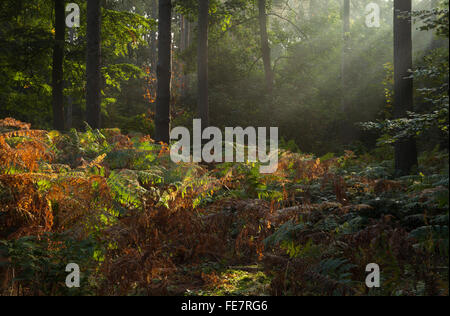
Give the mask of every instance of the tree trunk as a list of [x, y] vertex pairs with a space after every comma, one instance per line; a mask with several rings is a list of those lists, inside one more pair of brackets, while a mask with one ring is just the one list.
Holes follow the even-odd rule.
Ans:
[[[67, 129], [71, 129], [73, 125], [73, 98], [70, 94], [67, 97], [67, 106], [65, 109], [65, 124], [66, 124], [65, 128]], [[73, 28], [75, 27], [69, 28], [69, 41], [71, 45], [73, 45], [75, 33], [75, 28]], [[67, 81], [67, 86], [68, 88], [72, 88], [72, 84], [70, 80]]]
[[[394, 76], [395, 80], [394, 89], [394, 112], [395, 118], [402, 118], [406, 117], [408, 111], [413, 111], [413, 79], [409, 78], [410, 76], [409, 70], [412, 69], [412, 27], [410, 17], [403, 17], [411, 12], [411, 0], [394, 0]], [[395, 145], [395, 167], [398, 173], [402, 175], [406, 175], [410, 173], [413, 167], [418, 165], [416, 141], [414, 139], [410, 139], [399, 142]]]
[[101, 122], [101, 83], [102, 79], [101, 72], [101, 5], [100, 0], [89, 0], [87, 3], [87, 51], [86, 72], [87, 76], [86, 99], [87, 123], [93, 128], [100, 128]]
[[271, 64], [271, 54], [268, 37], [267, 28], [266, 0], [258, 0], [259, 16], [260, 31], [261, 39], [261, 48], [263, 60], [264, 65], [265, 75], [266, 88], [269, 95], [272, 95], [273, 87], [273, 74]]
[[208, 86], [208, 26], [209, 4], [209, 0], [199, 0], [199, 19], [198, 23], [199, 31], [198, 56], [198, 114], [202, 121], [202, 127], [206, 128], [210, 125], [209, 118]]
[[182, 52], [186, 49], [186, 39], [185, 35], [186, 23], [186, 18], [182, 15], [180, 15], [180, 43], [179, 47], [181, 53]]
[[159, 11], [158, 34], [158, 55], [157, 78], [157, 97], [156, 101], [155, 132], [155, 140], [159, 142], [169, 143], [170, 139], [170, 95], [171, 73], [171, 41], [172, 43], [171, 28], [172, 6], [171, 0], [159, 0]]
[[[152, 31], [150, 35], [150, 47], [151, 71], [152, 73], [156, 73], [157, 58], [157, 40], [156, 31]], [[157, 0], [151, 0], [152, 2], [152, 13], [151, 17], [155, 19], [156, 20], [158, 16], [158, 5]]]
[[342, 22], [343, 24], [343, 48], [342, 52], [341, 73], [341, 88], [342, 90], [341, 95], [342, 111], [346, 111], [348, 108], [348, 101], [347, 97], [348, 89], [348, 77], [347, 73], [348, 69], [348, 58], [350, 47], [349, 43], [350, 37], [350, 0], [343, 0]]
[[[184, 16], [182, 14], [181, 19], [180, 41], [180, 52], [183, 53], [189, 46], [189, 23], [188, 19]], [[188, 77], [185, 72], [185, 68], [186, 66], [184, 62], [182, 62], [181, 65], [182, 76], [181, 81], [181, 95], [184, 99], [185, 98], [187, 94], [188, 82]]]
[[52, 82], [52, 96], [53, 118], [53, 128], [60, 131], [64, 130], [64, 123], [65, 119], [64, 114], [64, 101], [63, 88], [64, 90], [63, 73], [64, 45], [65, 39], [65, 11], [64, 0], [54, 0], [55, 20], [55, 40], [53, 52]]

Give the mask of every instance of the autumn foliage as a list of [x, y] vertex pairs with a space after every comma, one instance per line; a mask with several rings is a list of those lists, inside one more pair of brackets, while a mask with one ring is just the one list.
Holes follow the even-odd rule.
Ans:
[[[11, 119], [0, 120], [0, 220], [1, 292], [6, 295], [59, 295], [63, 294], [144, 295], [184, 295], [188, 293], [234, 293], [231, 276], [236, 277], [243, 273], [259, 276], [252, 286], [239, 289], [246, 295], [363, 295], [392, 294], [399, 295], [448, 294], [448, 273], [442, 267], [448, 259], [448, 174], [433, 174], [401, 179], [388, 176], [389, 171], [369, 156], [358, 157], [351, 151], [340, 157], [322, 157], [282, 151], [278, 171], [271, 175], [260, 175], [258, 166], [253, 163], [205, 165], [171, 163], [166, 145], [154, 143], [150, 136], [129, 137], [116, 130], [93, 130], [88, 127], [85, 133], [73, 131], [66, 134], [32, 130], [30, 125]], [[72, 293], [64, 287], [64, 267], [68, 260], [76, 260], [85, 267], [84, 288]], [[386, 277], [383, 289], [371, 291], [365, 287], [365, 266], [375, 261], [383, 267]], [[237, 272], [231, 267], [240, 267]]]

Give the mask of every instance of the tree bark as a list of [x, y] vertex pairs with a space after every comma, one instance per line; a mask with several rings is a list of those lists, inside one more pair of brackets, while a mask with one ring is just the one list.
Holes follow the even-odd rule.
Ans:
[[348, 100], [347, 96], [348, 90], [348, 74], [347, 76], [348, 68], [348, 58], [350, 47], [350, 33], [350, 0], [343, 0], [342, 23], [343, 21], [343, 48], [342, 52], [341, 73], [341, 80], [342, 98], [341, 96], [342, 110], [345, 112], [348, 108]]
[[171, 0], [159, 0], [159, 11], [158, 34], [158, 55], [157, 78], [157, 94], [156, 105], [155, 128], [155, 140], [159, 142], [169, 143], [170, 139], [170, 104], [171, 64], [171, 44], [172, 40], [171, 29], [172, 5]]
[[101, 4], [100, 0], [89, 0], [87, 3], [87, 51], [86, 72], [87, 76], [86, 99], [87, 123], [93, 128], [100, 128], [101, 124], [101, 88], [102, 84], [101, 67]]
[[55, 40], [53, 52], [52, 82], [52, 97], [53, 119], [53, 126], [55, 130], [63, 131], [65, 127], [64, 124], [65, 119], [64, 114], [64, 101], [63, 88], [64, 90], [63, 73], [64, 45], [65, 39], [65, 11], [64, 0], [54, 0], [55, 20]]
[[[411, 0], [394, 0], [394, 76], [395, 80], [394, 89], [394, 114], [395, 118], [402, 118], [406, 117], [408, 111], [413, 111], [413, 80], [410, 76], [409, 70], [412, 69], [412, 27], [410, 18], [406, 16], [411, 12], [412, 7]], [[418, 165], [416, 141], [413, 139], [409, 139], [396, 143], [395, 148], [395, 167], [398, 173], [402, 175], [406, 175], [410, 173], [413, 167]]]
[[198, 23], [199, 31], [198, 56], [198, 114], [202, 121], [202, 127], [206, 128], [210, 125], [209, 118], [208, 84], [208, 26], [209, 4], [209, 0], [199, 0], [199, 19]]
[[269, 95], [272, 95], [273, 89], [273, 73], [271, 63], [271, 52], [269, 44], [267, 29], [266, 0], [258, 0], [259, 18], [260, 29], [261, 43], [261, 48], [263, 60], [264, 65], [265, 75], [266, 88]]
[[[187, 49], [189, 48], [189, 23], [188, 19], [184, 16], [181, 16], [181, 20], [180, 41], [180, 52], [182, 53]], [[188, 82], [188, 77], [185, 72], [185, 68], [186, 66], [184, 62], [182, 62], [181, 64], [182, 70], [181, 68], [182, 73], [181, 86], [181, 95], [184, 99], [185, 98], [187, 94]]]
[[[152, 31], [150, 35], [150, 49], [151, 69], [150, 69], [152, 73], [156, 73], [157, 61], [157, 40], [156, 31]], [[151, 17], [155, 19], [156, 20], [158, 16], [158, 0], [151, 0], [152, 6], [152, 13]]]
[[[73, 124], [73, 98], [70, 94], [67, 97], [67, 105], [65, 109], [65, 124], [66, 124], [65, 128], [69, 130], [70, 129], [72, 128]], [[69, 42], [72, 46], [74, 42], [75, 31], [75, 28], [71, 27], [73, 28], [69, 28]], [[67, 82], [67, 87], [70, 88], [72, 87], [72, 83], [69, 79]]]

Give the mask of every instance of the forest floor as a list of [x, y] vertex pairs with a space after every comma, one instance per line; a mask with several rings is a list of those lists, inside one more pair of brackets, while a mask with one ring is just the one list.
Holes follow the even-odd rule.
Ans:
[[[357, 155], [350, 151], [339, 157], [329, 154], [323, 157], [281, 150], [278, 171], [270, 175], [260, 175], [258, 164], [248, 163], [207, 165], [171, 163], [167, 147], [141, 135], [127, 136], [114, 129], [64, 133], [32, 130], [30, 125], [11, 119], [0, 120], [0, 245], [0, 294], [13, 295], [448, 295], [448, 205], [449, 171], [448, 152], [436, 151], [422, 154], [418, 175], [397, 178], [392, 169], [392, 150], [381, 148], [370, 154]], [[65, 266], [72, 261], [80, 265], [82, 272], [82, 287], [68, 290], [64, 283], [66, 277]], [[379, 264], [381, 271], [381, 288], [368, 289], [366, 285], [366, 266], [371, 263]]]

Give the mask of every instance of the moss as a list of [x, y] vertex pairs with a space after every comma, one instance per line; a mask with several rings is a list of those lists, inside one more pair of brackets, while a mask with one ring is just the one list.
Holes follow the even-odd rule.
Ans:
[[[260, 271], [251, 272], [237, 269], [229, 269], [218, 274], [218, 280], [213, 284], [207, 284], [205, 288], [196, 292], [191, 292], [192, 295], [207, 296], [260, 296], [269, 295], [268, 291], [271, 280], [264, 272]], [[258, 267], [254, 266], [247, 267], [242, 267], [246, 269], [257, 270]]]

